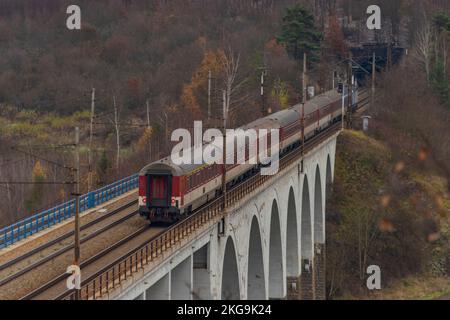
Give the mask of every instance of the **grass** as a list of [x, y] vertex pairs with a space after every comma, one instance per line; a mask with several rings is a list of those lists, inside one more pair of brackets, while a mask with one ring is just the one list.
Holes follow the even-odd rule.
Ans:
[[376, 296], [378, 296], [382, 299], [393, 300], [432, 300], [440, 298], [446, 295], [450, 294], [450, 278], [445, 277], [411, 276], [396, 282], [384, 292], [377, 293]]
[[[432, 251], [429, 259], [425, 261], [423, 269], [414, 269], [417, 273], [411, 273], [405, 278], [394, 278], [379, 291], [366, 292], [350, 285], [343, 286], [341, 295], [333, 298], [342, 299], [428, 300], [450, 295], [450, 277], [441, 276], [440, 269], [435, 269], [447, 254], [450, 235], [449, 228], [450, 198], [446, 191], [446, 180], [437, 175], [426, 172], [394, 156], [395, 152], [382, 142], [359, 131], [346, 130], [340, 137], [336, 160], [336, 178], [333, 197], [329, 204], [333, 211], [341, 213], [333, 215], [335, 231], [333, 239], [337, 243], [351, 247], [358, 240], [351, 233], [358, 225], [358, 217], [365, 216], [372, 217], [375, 221], [388, 217], [387, 221], [391, 221], [393, 226], [398, 225], [404, 228], [422, 227], [419, 223], [402, 224], [400, 219], [409, 218], [424, 222], [425, 213], [431, 212], [436, 221], [440, 220], [440, 239], [427, 249]], [[400, 239], [385, 233], [377, 245], [392, 249], [390, 240], [407, 249], [403, 241], [405, 235]], [[377, 259], [384, 259], [384, 263], [389, 264], [390, 256], [381, 254], [379, 249]], [[352, 259], [354, 251], [349, 249], [347, 253]], [[411, 200], [418, 198], [423, 207]], [[351, 278], [352, 273], [348, 273], [344, 276]], [[400, 214], [406, 211], [412, 215]], [[391, 264], [389, 268], [398, 268]]]
[[345, 295], [341, 297], [341, 299], [352, 300], [425, 300], [434, 300], [449, 296], [450, 294], [450, 277], [436, 277], [417, 275], [419, 276], [412, 276], [394, 281], [391, 285], [378, 291], [374, 291], [365, 295], [358, 296], [350, 295]]

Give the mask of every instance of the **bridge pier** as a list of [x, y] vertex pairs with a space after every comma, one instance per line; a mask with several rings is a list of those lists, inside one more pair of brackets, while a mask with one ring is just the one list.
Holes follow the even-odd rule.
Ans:
[[287, 277], [286, 283], [287, 285], [287, 300], [300, 300], [300, 289], [299, 291], [300, 285], [300, 277]]
[[302, 262], [302, 273], [300, 277], [300, 300], [315, 300], [315, 273], [313, 260], [303, 259]]
[[192, 300], [193, 284], [193, 271], [192, 273], [193, 265], [192, 256], [190, 256], [174, 268], [171, 272], [171, 300]]
[[193, 254], [193, 289], [192, 296], [193, 300], [211, 300], [211, 293], [210, 266], [210, 254], [209, 245], [207, 244]]
[[325, 244], [315, 244], [314, 266], [315, 270], [315, 300], [326, 300], [326, 252], [325, 248], [326, 248]]
[[159, 280], [152, 286], [144, 292], [145, 296], [145, 300], [170, 300], [171, 294], [171, 274], [169, 271], [169, 273]]

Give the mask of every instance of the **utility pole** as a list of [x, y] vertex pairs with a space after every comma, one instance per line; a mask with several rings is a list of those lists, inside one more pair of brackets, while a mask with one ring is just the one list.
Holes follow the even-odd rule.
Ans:
[[306, 52], [304, 52], [303, 57], [303, 62], [302, 81], [302, 100], [303, 104], [305, 104], [307, 99], [306, 94], [307, 96], [307, 83], [306, 79], [307, 67], [307, 56]]
[[266, 69], [264, 66], [261, 73], [261, 89], [260, 93], [261, 97], [261, 106], [262, 114], [263, 116], [267, 115], [266, 105], [265, 104], [265, 83]]
[[[74, 236], [75, 234], [74, 245], [74, 265], [80, 267], [80, 219], [79, 215], [80, 181], [80, 167], [79, 144], [79, 138], [80, 132], [79, 127], [75, 127], [75, 170], [74, 174], [75, 182], [74, 186], [75, 204], [75, 229]], [[80, 290], [76, 289], [75, 299], [79, 301], [80, 295]]]
[[211, 98], [212, 80], [212, 72], [213, 71], [209, 70], [208, 75], [208, 122], [210, 121], [211, 117]]
[[[345, 128], [345, 122], [344, 124], [345, 118], [345, 103], [346, 91], [345, 93], [346, 85], [344, 81], [342, 84], [342, 104], [341, 113], [342, 117], [341, 122], [342, 126], [341, 128], [343, 132]], [[348, 97], [348, 94], [347, 95]]]
[[[146, 103], [147, 121], [147, 130], [151, 130], [150, 119], [150, 112], [149, 101], [147, 98]], [[150, 135], [149, 142], [149, 160], [153, 159], [152, 158], [152, 146], [151, 137]]]
[[149, 101], [147, 98], [146, 102], [146, 106], [147, 120], [147, 128], [150, 129], [150, 114]]
[[351, 118], [353, 102], [352, 96], [353, 90], [352, 77], [352, 66], [351, 55], [350, 57], [348, 67], [348, 100], [347, 115], [346, 120], [347, 124], [347, 128], [350, 129], [351, 127]]
[[120, 159], [120, 134], [119, 115], [118, 110], [116, 102], [116, 97], [114, 96], [113, 95], [114, 114], [114, 122], [116, 134], [117, 150], [116, 167], [117, 173], [117, 177], [119, 173]]
[[302, 147], [301, 151], [302, 155], [302, 162], [303, 160], [305, 149], [305, 113], [306, 93], [306, 74], [307, 58], [306, 51], [303, 55], [303, 59], [302, 84], [302, 105], [301, 126], [301, 133]]
[[92, 147], [93, 133], [93, 129], [95, 113], [95, 88], [92, 88], [91, 107], [90, 128], [89, 148], [88, 157], [88, 171], [89, 169], [88, 178], [88, 191], [90, 191], [92, 186]]
[[373, 52], [372, 63], [372, 77], [371, 94], [371, 108], [375, 107], [374, 106], [375, 92], [376, 66], [376, 57], [375, 52]]
[[335, 80], [336, 72], [337, 71], [333, 70], [332, 79], [332, 90], [336, 89], [335, 88]]
[[387, 52], [388, 50], [387, 55], [387, 70], [389, 71], [391, 69], [392, 63], [392, 44], [390, 41], [388, 44]]
[[227, 168], [226, 169], [227, 162], [226, 164], [227, 158], [227, 144], [226, 133], [227, 123], [228, 111], [227, 94], [225, 90], [223, 90], [223, 166], [222, 185], [224, 204], [224, 209], [226, 208], [227, 204], [227, 189], [226, 182]]

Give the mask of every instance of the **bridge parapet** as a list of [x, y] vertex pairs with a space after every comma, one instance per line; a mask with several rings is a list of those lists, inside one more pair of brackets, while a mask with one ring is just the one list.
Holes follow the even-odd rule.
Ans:
[[[75, 215], [75, 199], [39, 213], [0, 230], [0, 249], [10, 246], [15, 243], [48, 228], [58, 224], [71, 218]], [[122, 195], [138, 187], [138, 175], [135, 174], [94, 191], [85, 194], [80, 197], [80, 212], [86, 211]]]

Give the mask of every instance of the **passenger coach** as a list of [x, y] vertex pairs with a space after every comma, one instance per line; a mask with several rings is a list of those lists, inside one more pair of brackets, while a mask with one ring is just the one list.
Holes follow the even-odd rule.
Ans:
[[[198, 208], [222, 193], [222, 177], [223, 165], [218, 164], [210, 165], [177, 165], [171, 162], [171, 158], [167, 157], [146, 166], [139, 172], [139, 210], [140, 214], [153, 222], [173, 223], [189, 215]], [[315, 97], [305, 104], [305, 139], [308, 140], [342, 119], [342, 104], [347, 105], [347, 98], [343, 99], [336, 89]], [[257, 120], [241, 128], [245, 129], [268, 129], [280, 129], [280, 157], [301, 145], [301, 131], [302, 105], [298, 104], [290, 108]], [[259, 172], [261, 164], [252, 165], [248, 164], [234, 165], [227, 165], [227, 189], [232, 187]], [[356, 92], [354, 93], [352, 106], [356, 105], [358, 101]], [[226, 150], [233, 150], [228, 146]]]

